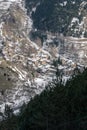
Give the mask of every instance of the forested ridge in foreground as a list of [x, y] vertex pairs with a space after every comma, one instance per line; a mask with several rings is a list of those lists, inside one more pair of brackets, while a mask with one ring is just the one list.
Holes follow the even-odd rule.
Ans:
[[87, 130], [87, 69], [85, 69], [83, 73], [79, 73], [76, 77], [73, 76], [71, 80], [67, 81], [66, 85], [65, 86], [60, 83], [55, 83], [49, 84], [46, 88], [40, 95], [36, 95], [28, 104], [23, 106], [19, 115], [20, 116], [14, 116], [10, 110], [10, 108], [6, 111], [5, 115], [6, 113], [8, 117], [7, 121], [6, 119], [1, 122], [0, 125], [0, 130]]

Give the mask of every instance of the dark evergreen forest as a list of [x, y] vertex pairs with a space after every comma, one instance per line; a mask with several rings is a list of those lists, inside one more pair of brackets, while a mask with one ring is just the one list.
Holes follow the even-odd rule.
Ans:
[[[32, 15], [32, 17], [34, 24], [35, 27], [40, 30], [47, 30], [52, 32], [56, 32], [63, 33], [65, 35], [71, 35], [72, 32], [68, 28], [70, 24], [73, 17], [75, 17], [79, 19], [80, 22], [82, 18], [82, 14], [80, 15], [78, 15], [80, 5], [83, 0], [66, 0], [67, 3], [65, 7], [64, 5], [61, 6], [62, 1], [63, 2], [65, 2], [65, 0], [26, 0], [26, 7], [28, 10], [28, 14], [34, 6], [35, 8], [37, 4], [38, 5], [36, 11], [34, 12], [33, 10]], [[84, 10], [87, 10], [86, 6], [85, 8], [84, 6]], [[74, 29], [76, 25], [74, 25], [73, 27]], [[72, 3], [75, 2], [75, 4]]]

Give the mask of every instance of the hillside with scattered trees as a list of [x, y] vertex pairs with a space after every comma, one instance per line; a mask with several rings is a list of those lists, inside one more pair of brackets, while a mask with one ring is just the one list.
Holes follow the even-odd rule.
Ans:
[[0, 130], [54, 130], [87, 130], [87, 69], [84, 69], [86, 70], [82, 73], [78, 72], [78, 74], [77, 76], [73, 76], [69, 81], [67, 81], [66, 85], [64, 85], [60, 82], [57, 82], [53, 81], [53, 83], [49, 84], [46, 88], [40, 95], [36, 95], [28, 104], [23, 106], [19, 115], [19, 116], [12, 115], [11, 113], [10, 117], [9, 115], [7, 121], [5, 118], [0, 124]]

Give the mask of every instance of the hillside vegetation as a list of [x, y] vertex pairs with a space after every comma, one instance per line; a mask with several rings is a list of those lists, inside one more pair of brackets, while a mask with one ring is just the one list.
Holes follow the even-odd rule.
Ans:
[[25, 105], [23, 106], [19, 116], [15, 116], [11, 114], [12, 111], [6, 111], [7, 113], [10, 112], [9, 116], [10, 115], [8, 119], [1, 122], [0, 126], [0, 130], [54, 130], [52, 129], [57, 130], [87, 130], [87, 69], [81, 74], [80, 72], [75, 78], [73, 75], [73, 78], [67, 82], [65, 86], [60, 83], [55, 83], [49, 84], [46, 88], [41, 94], [36, 96], [32, 99], [31, 100], [28, 105]]
[[[84, 18], [87, 12], [87, 3], [83, 0], [52, 0], [31, 0], [26, 0], [26, 8], [28, 9], [28, 13], [31, 12], [31, 8], [32, 10], [32, 18], [34, 23], [34, 27], [40, 30], [47, 30], [53, 32], [57, 32], [65, 34], [63, 35], [67, 35], [71, 36], [71, 35], [76, 37], [80, 37], [80, 36], [84, 35], [85, 38], [87, 33], [85, 29], [81, 29], [84, 28], [82, 24], [82, 20], [84, 24], [85, 24], [83, 20], [83, 16]], [[36, 11], [32, 9], [37, 6]], [[84, 31], [84, 34], [81, 32]], [[80, 11], [81, 8], [81, 13]], [[85, 27], [86, 29], [86, 26]]]

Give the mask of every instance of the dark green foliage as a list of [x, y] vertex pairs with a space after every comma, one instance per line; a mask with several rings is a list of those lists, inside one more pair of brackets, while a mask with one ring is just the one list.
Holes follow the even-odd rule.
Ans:
[[[61, 2], [62, 4], [65, 0], [35, 0], [36, 1], [32, 0], [26, 0], [26, 7], [28, 10], [28, 14], [31, 9], [31, 8], [35, 6], [39, 3], [40, 3], [37, 7], [36, 11], [34, 12], [32, 12], [32, 16], [34, 24], [35, 27], [40, 30], [47, 30], [52, 32], [56, 32], [63, 33], [65, 35], [71, 35], [72, 31], [71, 33], [69, 29], [68, 31], [68, 28], [73, 17], [77, 17], [80, 21], [81, 19], [83, 17], [78, 15], [79, 9], [79, 7], [81, 3], [84, 0], [66, 0], [67, 1], [67, 2], [66, 6], [61, 6]], [[86, 10], [86, 7], [84, 7], [85, 9], [83, 10]], [[72, 3], [75, 2], [75, 4]]]
[[4, 111], [5, 118], [11, 118], [13, 114], [13, 110], [7, 105], [5, 105], [5, 113]]
[[31, 38], [32, 40], [37, 38], [38, 36], [40, 38], [42, 43], [45, 42], [43, 41], [47, 39], [47, 35], [44, 33], [39, 32], [41, 31], [34, 31], [36, 32], [32, 31], [31, 32], [30, 36], [31, 34]]
[[43, 0], [25, 0], [25, 5], [28, 10], [28, 12], [29, 14], [32, 9], [34, 7], [40, 2]]
[[53, 63], [54, 67], [58, 67], [58, 65], [62, 65], [62, 62], [59, 56], [58, 59], [59, 60], [53, 60]]
[[[44, 92], [42, 92], [40, 96], [36, 96], [29, 104], [27, 109], [26, 109], [24, 114], [22, 116], [22, 120], [23, 118], [24, 125], [20, 128], [24, 128], [23, 127], [27, 130], [54, 130], [52, 129], [59, 130], [69, 130], [67, 129], [74, 130], [82, 130], [82, 129], [86, 130], [87, 128], [87, 106], [86, 108], [87, 104], [87, 70], [84, 70], [86, 71], [82, 74], [79, 74], [78, 76], [67, 82], [66, 86], [60, 85], [62, 86], [58, 87], [59, 85], [58, 84], [51, 88], [46, 89]], [[23, 129], [19, 129], [21, 130]]]
[[[21, 112], [19, 117], [15, 117], [14, 119], [14, 115], [12, 118], [2, 122], [1, 124], [1, 128], [0, 130], [4, 130], [3, 127], [4, 126], [5, 126], [7, 122], [8, 126], [7, 124], [8, 127], [12, 121], [17, 125], [15, 125], [10, 126], [13, 128], [11, 130], [83, 130], [87, 130], [87, 69], [85, 69], [85, 70], [81, 75], [80, 71], [77, 77], [73, 76], [71, 80], [67, 81], [66, 85], [65, 86], [61, 84], [58, 83], [56, 84], [53, 83], [48, 85], [44, 91], [39, 95], [36, 96], [32, 99], [31, 100], [27, 106], [25, 104]], [[6, 126], [6, 130], [9, 130], [8, 128]], [[9, 121], [10, 119], [10, 123]]]
[[3, 120], [0, 124], [0, 130], [19, 130], [18, 123], [19, 125], [19, 117], [13, 115], [12, 117], [7, 119], [8, 120]]

